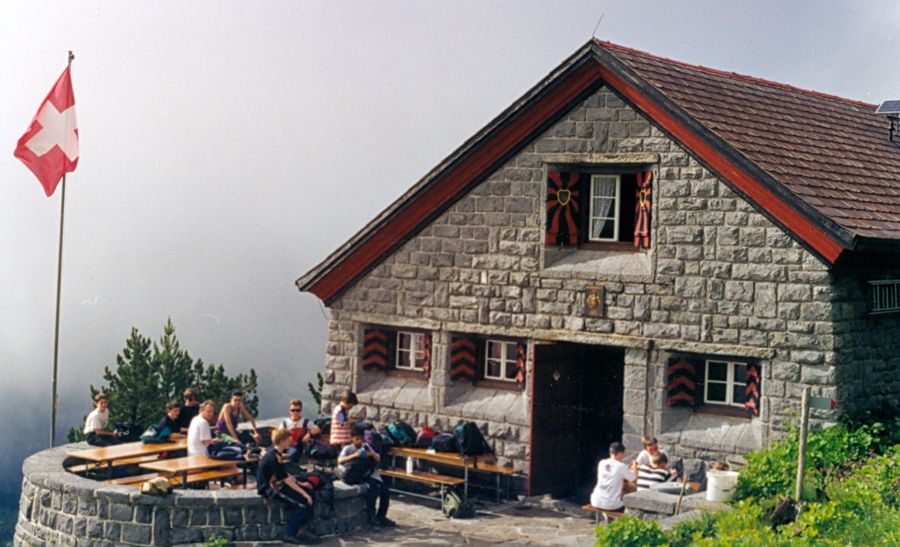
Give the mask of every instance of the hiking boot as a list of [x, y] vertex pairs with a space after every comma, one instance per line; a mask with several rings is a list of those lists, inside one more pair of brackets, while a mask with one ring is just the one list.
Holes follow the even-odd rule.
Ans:
[[381, 517], [377, 519], [377, 525], [383, 527], [394, 527], [396, 526], [396, 522], [386, 517]]
[[301, 529], [295, 537], [299, 544], [306, 545], [312, 545], [320, 543], [320, 538], [310, 531]]

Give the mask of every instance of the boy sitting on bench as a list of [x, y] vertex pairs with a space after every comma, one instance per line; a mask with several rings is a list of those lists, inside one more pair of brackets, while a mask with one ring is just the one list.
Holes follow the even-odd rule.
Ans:
[[272, 448], [266, 452], [259, 464], [257, 476], [257, 490], [259, 495], [269, 499], [276, 499], [287, 503], [293, 508], [288, 521], [285, 526], [281, 540], [288, 543], [297, 543], [299, 539], [305, 543], [315, 542], [317, 537], [305, 531], [301, 531], [301, 527], [311, 519], [314, 501], [310, 492], [314, 489], [310, 483], [298, 481], [295, 477], [287, 473], [284, 463], [286, 459], [286, 452], [291, 440], [291, 432], [285, 429], [279, 428], [272, 432]]
[[632, 484], [637, 478], [623, 462], [625, 455], [625, 446], [618, 442], [613, 442], [609, 448], [609, 458], [600, 461], [597, 468], [598, 480], [597, 484], [591, 495], [591, 505], [596, 508], [611, 512], [624, 512], [623, 491], [627, 484]]
[[652, 458], [652, 465], [640, 465], [638, 470], [637, 489], [642, 490], [650, 489], [655, 484], [659, 484], [674, 479], [677, 474], [676, 468], [667, 469], [668, 459], [665, 453], [658, 451]]
[[114, 431], [106, 430], [109, 422], [108, 411], [108, 396], [104, 393], [100, 392], [95, 395], [94, 400], [96, 408], [90, 412], [85, 421], [85, 425], [83, 430], [87, 443], [93, 446], [102, 447], [114, 445], [120, 442]]

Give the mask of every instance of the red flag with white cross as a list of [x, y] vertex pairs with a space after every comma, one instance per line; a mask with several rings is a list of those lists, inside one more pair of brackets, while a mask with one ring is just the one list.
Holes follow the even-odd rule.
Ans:
[[73, 92], [69, 67], [67, 67], [52, 88], [38, 110], [25, 134], [19, 140], [14, 153], [37, 177], [48, 197], [53, 194], [60, 180], [64, 174], [75, 170], [79, 157], [78, 134], [75, 110], [75, 100]]

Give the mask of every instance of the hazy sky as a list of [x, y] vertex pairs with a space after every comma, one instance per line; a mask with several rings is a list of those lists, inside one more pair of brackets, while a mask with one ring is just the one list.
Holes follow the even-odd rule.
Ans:
[[[196, 357], [225, 364], [232, 372], [256, 367], [261, 373], [264, 415], [280, 411], [290, 396], [306, 396], [305, 383], [323, 361], [327, 325], [315, 297], [298, 293], [293, 282], [591, 37], [598, 18], [603, 15], [597, 37], [676, 59], [757, 76], [871, 102], [900, 98], [900, 3], [895, 1], [513, 2], [113, 2], [3, 2], [0, 6], [0, 361], [5, 379], [0, 383], [0, 438], [7, 438], [11, 412], [28, 416], [35, 429], [34, 448], [47, 440], [60, 191], [48, 200], [33, 176], [11, 153], [65, 62], [67, 49], [74, 50], [73, 80], [81, 139], [79, 167], [68, 179], [60, 358], [61, 434], [90, 408], [85, 389], [113, 361], [133, 326], [156, 339], [167, 316], [172, 316], [184, 346]], [[9, 452], [0, 457], [14, 464], [22, 454]]]

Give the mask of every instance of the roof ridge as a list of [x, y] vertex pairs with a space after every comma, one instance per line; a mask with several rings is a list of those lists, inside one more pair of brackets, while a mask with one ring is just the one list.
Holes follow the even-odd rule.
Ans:
[[814, 90], [807, 89], [776, 81], [719, 69], [697, 65], [666, 57], [657, 55], [611, 42], [594, 38], [594, 42], [604, 47], [636, 55], [650, 59], [661, 61], [704, 72], [711, 74], [768, 86], [781, 88], [787, 90], [817, 97], [823, 99], [842, 102], [851, 105], [875, 109], [878, 105]]

